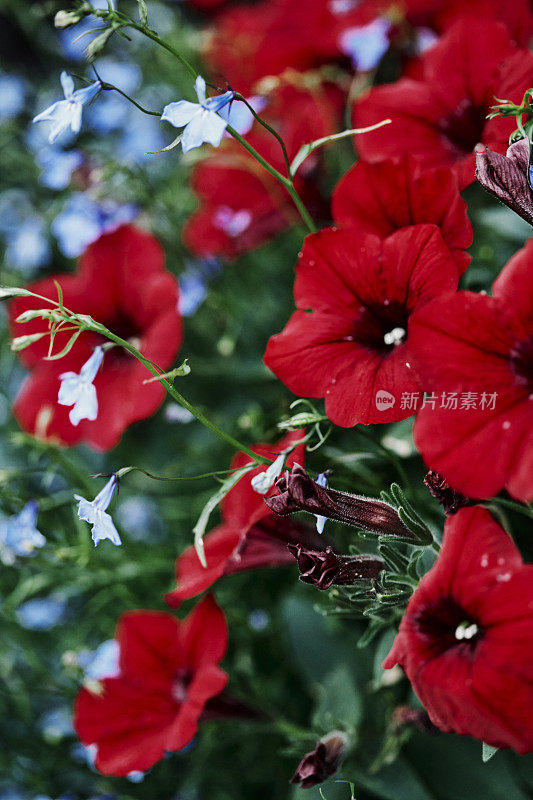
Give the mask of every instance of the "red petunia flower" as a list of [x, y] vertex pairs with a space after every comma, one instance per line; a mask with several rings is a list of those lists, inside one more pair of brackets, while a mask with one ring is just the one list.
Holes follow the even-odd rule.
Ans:
[[416, 159], [409, 156], [375, 163], [358, 162], [346, 173], [337, 185], [332, 195], [332, 210], [335, 224], [341, 227], [349, 227], [385, 238], [400, 228], [421, 223], [430, 223], [438, 225], [441, 233], [455, 260], [460, 274], [464, 272], [470, 261], [470, 255], [464, 251], [472, 244], [473, 233], [467, 214], [467, 207], [460, 195], [453, 175], [445, 168], [422, 170]]
[[516, 498], [526, 502], [533, 498], [533, 428], [531, 424], [533, 407], [533, 239], [513, 256], [493, 285], [493, 296], [462, 291], [453, 296], [436, 300], [416, 314], [411, 320], [410, 345], [417, 369], [422, 377], [424, 387], [440, 400], [420, 409], [414, 428], [415, 442], [427, 464], [443, 476], [453, 488], [471, 497], [488, 498], [505, 488]]
[[409, 602], [393, 647], [383, 665], [387, 669], [398, 663], [404, 670], [434, 724], [444, 731], [473, 736], [497, 748], [511, 747], [521, 754], [533, 751], [533, 728], [531, 724], [531, 710], [533, 706], [533, 566], [523, 564], [520, 554], [511, 539], [483, 507], [470, 507], [459, 511], [445, 522], [443, 547], [433, 568], [423, 578]]
[[457, 284], [457, 269], [437, 227], [433, 225], [417, 225], [397, 231], [385, 240], [358, 230], [327, 230], [307, 236], [298, 266], [294, 291], [297, 309], [282, 332], [270, 339], [264, 358], [265, 364], [296, 394], [306, 397], [324, 397], [327, 416], [337, 425], [349, 427], [359, 423], [391, 422], [411, 416], [422, 386], [410, 355], [409, 319], [414, 310], [441, 294], [453, 292]]
[[82, 743], [87, 746], [96, 745], [95, 767], [105, 775], [123, 776], [133, 771], [145, 771], [163, 758], [166, 752], [180, 750], [190, 742], [196, 733], [207, 703], [225, 688], [229, 676], [217, 665], [225, 655], [228, 638], [227, 625], [223, 612], [209, 595], [182, 621], [165, 612], [135, 611], [122, 614], [115, 636], [120, 648], [120, 676], [103, 679], [97, 694], [84, 687], [77, 696], [74, 709], [74, 727]]
[[[273, 487], [264, 495], [257, 492], [252, 488], [251, 481], [254, 476], [265, 470], [265, 466], [259, 466], [242, 477], [236, 485], [227, 495], [222, 504], [223, 522], [203, 538], [207, 568], [203, 567], [193, 546], [186, 549], [176, 561], [177, 588], [166, 595], [165, 600], [172, 607], [178, 607], [183, 601], [204, 591], [223, 576], [260, 567], [271, 567], [294, 563], [293, 558], [287, 547], [288, 543], [301, 544], [323, 550], [328, 542], [314, 530], [305, 524], [280, 517], [265, 506], [264, 499], [277, 491]], [[281, 452], [303, 436], [302, 430], [289, 433], [275, 445], [259, 444], [253, 446], [253, 451], [270, 458]], [[304, 456], [304, 445], [299, 445], [288, 455], [286, 463], [290, 468], [295, 462], [302, 463]], [[251, 461], [246, 453], [238, 453], [231, 462], [231, 470], [240, 469]]]
[[521, 102], [524, 93], [533, 83], [533, 54], [515, 47], [505, 26], [490, 22], [475, 22], [468, 18], [453, 25], [438, 44], [423, 55], [420, 61], [420, 79], [405, 77], [395, 83], [373, 88], [354, 108], [354, 127], [374, 124], [387, 117], [392, 119], [392, 124], [369, 134], [358, 137], [357, 145], [361, 158], [372, 162], [409, 153], [417, 157], [424, 166], [452, 168], [462, 189], [474, 180], [474, 148], [480, 142], [500, 153], [505, 153], [509, 136], [516, 126], [515, 119], [499, 117], [488, 121], [486, 116], [496, 97]]
[[[89, 315], [123, 338], [132, 340], [143, 354], [164, 369], [172, 364], [182, 340], [182, 321], [177, 309], [178, 287], [176, 279], [164, 269], [164, 254], [158, 241], [149, 234], [129, 225], [101, 237], [89, 247], [80, 260], [77, 272], [72, 275], [56, 275], [29, 285], [28, 289], [51, 299], [58, 298], [54, 279], [62, 286], [64, 305], [75, 312]], [[107, 350], [94, 382], [98, 404], [98, 414], [94, 422], [84, 418], [77, 426], [71, 423], [67, 406], [57, 404], [61, 375], [70, 372], [77, 374], [103, 339], [98, 334], [83, 332], [66, 356], [56, 361], [43, 361], [47, 353], [48, 338], [41, 339], [20, 353], [20, 360], [30, 371], [15, 401], [14, 414], [23, 429], [40, 438], [70, 446], [84, 441], [96, 450], [108, 450], [116, 446], [127, 426], [154, 413], [163, 401], [164, 389], [158, 382], [142, 384], [149, 375], [141, 363], [118, 347]], [[41, 308], [45, 304], [33, 298], [19, 297], [9, 305], [10, 328], [13, 336], [42, 332], [46, 327], [42, 320], [17, 324], [16, 319], [23, 311]], [[68, 340], [69, 333], [58, 333], [53, 350], [58, 353]]]

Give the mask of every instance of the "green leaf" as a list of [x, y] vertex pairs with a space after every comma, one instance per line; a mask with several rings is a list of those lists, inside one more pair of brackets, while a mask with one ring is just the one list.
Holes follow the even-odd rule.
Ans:
[[485, 763], [489, 761], [495, 754], [498, 750], [498, 748], [489, 745], [484, 742], [482, 744], [482, 761]]
[[12, 297], [21, 296], [31, 296], [31, 292], [21, 288], [11, 287], [0, 287], [0, 300]]
[[374, 125], [365, 128], [357, 129], [348, 129], [336, 134], [321, 138], [313, 141], [307, 144], [303, 144], [290, 165], [290, 173], [293, 178], [301, 165], [312, 152], [321, 147], [329, 143], [355, 135], [370, 132], [382, 127], [390, 123], [391, 119], [386, 119]]
[[59, 353], [52, 355], [48, 355], [43, 359], [51, 361], [59, 359], [66, 355], [71, 350], [77, 339], [80, 336], [81, 332], [80, 330], [76, 330], [71, 336], [66, 344]]
[[327, 731], [338, 728], [358, 728], [362, 715], [362, 699], [352, 673], [347, 664], [339, 664], [325, 676], [318, 687], [318, 702], [313, 717], [313, 726], [320, 730]]
[[139, 14], [140, 21], [143, 26], [147, 26], [148, 24], [147, 9], [147, 5], [146, 0], [138, 0]]
[[204, 567], [207, 567], [203, 542], [203, 538], [210, 516], [212, 512], [242, 477], [256, 466], [256, 462], [252, 462], [241, 469], [235, 471], [225, 479], [220, 487], [209, 499], [205, 505], [196, 524], [193, 529], [194, 537], [194, 544], [199, 560]]

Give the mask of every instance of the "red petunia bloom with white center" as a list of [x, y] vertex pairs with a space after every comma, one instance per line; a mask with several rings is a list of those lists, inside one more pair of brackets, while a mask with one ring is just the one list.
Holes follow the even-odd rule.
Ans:
[[265, 364], [295, 393], [304, 397], [325, 398], [326, 415], [337, 425], [347, 427], [360, 423], [392, 422], [411, 416], [423, 386], [410, 355], [409, 320], [412, 312], [439, 295], [455, 292], [458, 278], [457, 267], [437, 227], [433, 225], [416, 225], [396, 232], [384, 240], [357, 230], [325, 230], [306, 238], [297, 268], [294, 292], [297, 309], [282, 332], [270, 338], [264, 358]]
[[479, 142], [500, 153], [506, 153], [509, 136], [516, 126], [514, 118], [497, 118], [487, 121], [486, 116], [497, 97], [520, 103], [525, 92], [533, 82], [533, 53], [516, 48], [505, 26], [492, 22], [475, 22], [468, 18], [453, 25], [438, 44], [421, 57], [417, 78], [405, 77], [394, 83], [374, 88], [355, 105], [353, 115], [354, 128], [370, 125], [389, 117], [393, 123], [372, 133], [357, 137], [357, 147], [362, 160], [375, 161], [409, 153], [417, 157], [424, 166], [452, 168], [462, 189], [475, 179], [474, 148]]
[[373, 163], [358, 162], [344, 175], [335, 188], [332, 197], [332, 211], [335, 224], [343, 228], [355, 228], [361, 233], [370, 233], [385, 238], [400, 228], [425, 223], [438, 225], [441, 233], [456, 262], [460, 275], [464, 272], [470, 261], [470, 255], [464, 251], [472, 244], [473, 236], [472, 227], [468, 219], [466, 202], [461, 198], [454, 176], [446, 168], [422, 169], [416, 159], [410, 156]]
[[96, 745], [95, 767], [105, 775], [124, 776], [133, 771], [146, 771], [169, 752], [181, 750], [193, 739], [207, 703], [221, 693], [227, 684], [228, 676], [218, 665], [226, 653], [228, 638], [227, 624], [223, 613], [212, 597], [208, 595], [182, 622], [169, 613], [152, 611], [134, 611], [123, 614], [119, 621], [115, 637], [120, 649], [118, 677], [104, 678], [98, 693], [83, 687], [77, 696], [74, 711], [74, 727], [83, 745]]
[[422, 579], [409, 602], [392, 649], [382, 666], [387, 669], [398, 663], [404, 670], [434, 724], [443, 731], [473, 736], [494, 747], [514, 749], [522, 754], [533, 751], [533, 728], [530, 721], [533, 704], [533, 565], [525, 565], [512, 540], [484, 507], [470, 507], [459, 511], [445, 522], [443, 546], [434, 566]]
[[[25, 288], [45, 297], [58, 299], [54, 279], [62, 286], [64, 306], [77, 313], [89, 315], [123, 338], [132, 341], [142, 354], [164, 369], [172, 364], [182, 341], [182, 321], [177, 309], [179, 291], [177, 281], [164, 267], [164, 254], [157, 238], [129, 224], [101, 237], [91, 245], [80, 259], [76, 274], [56, 275], [33, 283]], [[164, 389], [158, 382], [142, 384], [150, 376], [142, 364], [119, 347], [107, 350], [94, 379], [98, 408], [96, 420], [84, 419], [77, 425], [72, 423], [67, 406], [58, 404], [58, 394], [61, 384], [60, 376], [66, 373], [78, 373], [104, 339], [96, 333], [83, 332], [68, 354], [58, 360], [45, 361], [49, 339], [43, 338], [19, 353], [20, 361], [30, 371], [14, 403], [14, 414], [21, 427], [39, 438], [65, 445], [73, 445], [83, 442], [100, 451], [113, 449], [129, 425], [154, 413], [164, 400]], [[18, 297], [9, 304], [10, 329], [13, 337], [46, 331], [46, 323], [40, 320], [17, 324], [16, 319], [24, 311], [41, 308], [46, 304], [34, 298]], [[60, 352], [71, 333], [60, 333], [56, 336], [54, 352]]]
[[410, 340], [412, 352], [425, 389], [437, 397], [447, 396], [446, 403], [436, 402], [420, 410], [414, 428], [415, 443], [427, 464], [444, 477], [453, 488], [471, 497], [488, 499], [504, 488], [517, 499], [527, 502], [533, 498], [533, 428], [531, 424], [533, 411], [533, 239], [511, 258], [493, 285], [492, 297], [463, 290], [450, 298], [435, 300], [411, 319]]
[[[224, 576], [256, 568], [281, 566], [295, 562], [287, 547], [288, 543], [301, 544], [321, 550], [326, 548], [327, 541], [308, 525], [275, 514], [264, 504], [264, 498], [276, 493], [274, 486], [265, 494], [261, 494], [253, 489], [250, 481], [267, 467], [259, 466], [244, 475], [226, 496], [222, 504], [222, 523], [205, 536], [204, 543], [207, 568], [203, 567], [193, 546], [187, 548], [176, 560], [177, 588], [165, 596], [166, 602], [172, 607], [178, 607], [185, 600], [203, 592]], [[273, 458], [303, 436], [303, 430], [288, 433], [274, 446], [262, 443], [254, 445], [252, 449], [260, 455]], [[296, 462], [302, 464], [304, 457], [304, 445], [298, 445], [288, 456], [285, 463], [289, 469]], [[239, 453], [233, 458], [230, 469], [235, 470], [241, 468], [251, 461], [246, 453]]]

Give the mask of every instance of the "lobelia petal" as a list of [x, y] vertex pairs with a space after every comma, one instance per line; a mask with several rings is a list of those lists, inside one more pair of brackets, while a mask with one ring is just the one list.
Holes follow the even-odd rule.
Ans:
[[63, 89], [64, 95], [67, 100], [71, 99], [74, 93], [74, 80], [66, 71], [62, 71], [60, 75], [60, 81]]
[[203, 105], [206, 103], [206, 83], [204, 79], [201, 75], [198, 75], [195, 82], [195, 90], [200, 104]]
[[166, 121], [176, 127], [182, 127], [189, 124], [194, 117], [202, 112], [200, 104], [182, 100], [166, 105], [161, 116], [161, 120]]
[[85, 419], [91, 421], [96, 421], [98, 414], [98, 403], [96, 389], [92, 384], [81, 384], [79, 396], [73, 407], [69, 413], [69, 419], [74, 426], [77, 426], [81, 420]]

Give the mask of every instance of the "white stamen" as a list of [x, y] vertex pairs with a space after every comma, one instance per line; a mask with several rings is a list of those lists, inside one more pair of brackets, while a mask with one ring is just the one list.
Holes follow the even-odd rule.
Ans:
[[398, 345], [402, 343], [405, 339], [406, 333], [405, 328], [397, 327], [386, 333], [383, 338], [386, 345]]
[[456, 628], [455, 633], [455, 638], [458, 640], [470, 640], [474, 638], [477, 634], [479, 630], [478, 626], [474, 623], [470, 624], [467, 622], [463, 622]]

